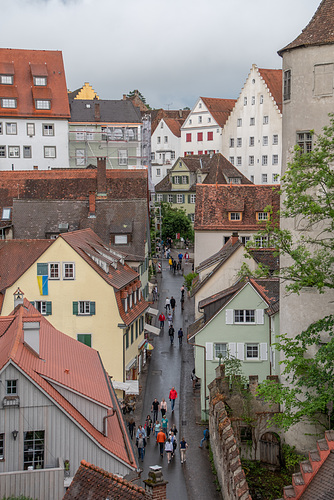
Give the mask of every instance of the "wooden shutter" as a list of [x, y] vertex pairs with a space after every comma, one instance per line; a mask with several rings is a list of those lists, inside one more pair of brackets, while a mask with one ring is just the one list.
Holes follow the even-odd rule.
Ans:
[[95, 315], [95, 302], [90, 302], [90, 315]]
[[226, 309], [226, 324], [233, 324], [233, 309]]
[[213, 344], [211, 341], [210, 343], [206, 343], [206, 360], [208, 361], [213, 360]]
[[167, 194], [163, 194], [163, 202], [167, 202]]
[[264, 310], [262, 309], [257, 309], [256, 312], [256, 324], [264, 324]]
[[39, 276], [43, 276], [48, 275], [48, 263], [37, 263], [37, 275]]
[[73, 302], [73, 315], [78, 315], [78, 302], [76, 301], [77, 302]]
[[176, 195], [174, 195], [176, 194], [172, 195], [173, 202], [175, 205], [176, 201]]
[[237, 343], [237, 359], [238, 359], [243, 361], [244, 359], [244, 343]]
[[51, 315], [52, 313], [52, 302], [50, 301], [46, 301], [46, 315]]
[[190, 204], [190, 195], [188, 195], [188, 204]]
[[229, 355], [234, 358], [236, 357], [236, 343], [234, 342], [230, 343], [228, 345], [229, 352]]
[[185, 201], [185, 196], [183, 193], [182, 198], [182, 202], [184, 205]]
[[264, 361], [267, 361], [268, 358], [267, 343], [260, 343], [260, 359]]

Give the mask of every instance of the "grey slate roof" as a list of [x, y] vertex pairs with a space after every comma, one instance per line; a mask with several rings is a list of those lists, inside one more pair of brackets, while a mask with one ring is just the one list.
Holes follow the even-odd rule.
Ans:
[[[139, 108], [135, 107], [131, 101], [127, 100], [94, 100], [90, 101], [86, 100], [70, 99], [69, 102], [71, 115], [70, 122], [88, 122], [92, 123], [96, 122], [119, 123], [141, 123], [141, 115]], [[96, 116], [96, 109], [99, 108], [99, 120]], [[87, 107], [88, 104], [91, 107]]]

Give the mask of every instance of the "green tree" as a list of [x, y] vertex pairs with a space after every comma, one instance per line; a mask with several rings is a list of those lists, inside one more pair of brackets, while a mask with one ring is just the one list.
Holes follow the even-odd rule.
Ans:
[[[296, 146], [294, 157], [282, 179], [283, 183], [282, 193], [284, 197], [281, 218], [295, 218], [295, 223], [306, 231], [300, 231], [298, 240], [289, 230], [268, 226], [280, 254], [290, 257], [288, 265], [280, 270], [281, 277], [287, 281], [286, 289], [292, 293], [299, 293], [304, 287], [311, 287], [321, 293], [334, 288], [334, 174], [333, 170], [334, 158], [334, 117], [330, 114], [330, 123], [316, 139], [313, 150], [306, 153]], [[282, 372], [288, 384], [278, 384], [268, 381], [262, 383], [259, 389], [259, 395], [270, 401], [284, 405], [284, 412], [273, 418], [282, 427], [287, 429], [297, 422], [306, 419], [312, 423], [320, 423], [326, 426], [331, 424], [330, 419], [324, 416], [332, 410], [334, 398], [334, 315], [329, 315], [312, 324], [305, 330], [292, 339], [285, 334], [280, 336], [276, 346], [284, 355], [285, 359], [282, 365]]]
[[178, 232], [182, 238], [193, 241], [194, 237], [194, 232], [190, 221], [184, 209], [176, 208], [171, 207], [171, 205], [167, 203], [162, 203], [161, 207], [162, 221], [162, 239], [165, 241], [168, 236], [174, 240]]
[[141, 92], [137, 90], [133, 90], [128, 93], [126, 97], [128, 98], [132, 98], [136, 96], [137, 95], [147, 107], [149, 109], [151, 109], [150, 105], [146, 102], [146, 99]]

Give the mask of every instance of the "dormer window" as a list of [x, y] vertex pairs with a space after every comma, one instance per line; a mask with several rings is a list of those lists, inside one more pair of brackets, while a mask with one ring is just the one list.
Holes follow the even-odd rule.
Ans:
[[4, 98], [2, 99], [1, 100], [1, 104], [2, 108], [13, 108], [13, 109], [17, 108], [17, 99], [14, 99]]
[[2, 220], [10, 220], [11, 218], [11, 208], [8, 208], [4, 207], [2, 213]]
[[0, 75], [0, 83], [4, 85], [12, 85], [13, 83], [13, 75]]
[[257, 215], [257, 221], [265, 221], [269, 220], [269, 213], [267, 212], [257, 212], [256, 217]]
[[236, 184], [241, 184], [241, 178], [239, 177], [230, 177], [232, 178], [228, 178], [229, 183]]
[[45, 76], [34, 76], [33, 78], [33, 82], [35, 86], [46, 86], [47, 84], [47, 77]]
[[232, 221], [241, 221], [242, 219], [242, 213], [240, 212], [229, 212], [229, 220]]
[[38, 109], [43, 110], [47, 110], [51, 109], [51, 102], [50, 100], [46, 100], [36, 99], [35, 102], [35, 108]]

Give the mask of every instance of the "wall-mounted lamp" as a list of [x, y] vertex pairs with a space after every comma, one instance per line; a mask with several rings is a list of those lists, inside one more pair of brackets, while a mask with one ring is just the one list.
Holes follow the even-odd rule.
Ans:
[[12, 431], [13, 438], [15, 441], [18, 435], [18, 431], [17, 430], [13, 430], [15, 431]]

